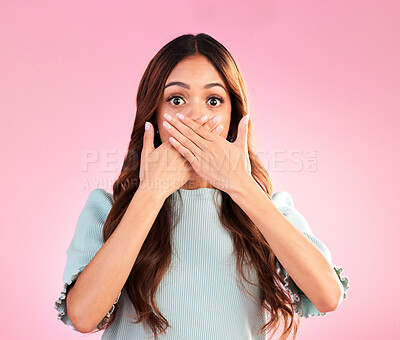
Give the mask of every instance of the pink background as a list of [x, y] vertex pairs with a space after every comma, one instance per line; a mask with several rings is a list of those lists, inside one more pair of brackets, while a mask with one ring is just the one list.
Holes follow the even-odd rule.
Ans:
[[[1, 261], [0, 318], [2, 339], [77, 339], [84, 336], [61, 323], [53, 306], [61, 291], [67, 248], [72, 238], [78, 216], [91, 190], [100, 186], [110, 191], [122, 163], [134, 118], [137, 86], [148, 62], [165, 43], [184, 33], [208, 33], [226, 46], [236, 58], [248, 86], [257, 150], [269, 169], [276, 191], [285, 190], [291, 193], [297, 209], [307, 218], [313, 231], [331, 250], [334, 263], [343, 267], [350, 280], [348, 296], [337, 310], [323, 317], [304, 319], [297, 339], [394, 339], [398, 333], [396, 329], [398, 301], [396, 288], [399, 284], [399, 224], [398, 220], [399, 164], [399, 109], [400, 71], [399, 6], [397, 1], [257, 1], [234, 4], [227, 1], [176, 2], [150, 1], [137, 2], [119, 1], [10, 1], [0, 7], [0, 93], [2, 166]], [[90, 338], [100, 339], [100, 333]]]

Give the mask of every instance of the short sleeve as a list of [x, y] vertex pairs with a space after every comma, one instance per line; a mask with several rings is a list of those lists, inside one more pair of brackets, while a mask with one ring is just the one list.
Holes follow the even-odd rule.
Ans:
[[[344, 291], [343, 300], [347, 297], [346, 291], [349, 289], [349, 279], [345, 276], [340, 275], [344, 268], [334, 265], [332, 262], [332, 254], [326, 245], [321, 241], [315, 237], [307, 221], [303, 215], [295, 209], [291, 194], [285, 191], [280, 191], [273, 194], [272, 201], [282, 214], [308, 238], [315, 244], [328, 260], [331, 264], [339, 279], [342, 284]], [[323, 316], [328, 313], [321, 313], [296, 284], [281, 264], [277, 258], [276, 260], [276, 267], [277, 265], [279, 275], [284, 279], [285, 287], [291, 294], [296, 312], [299, 316], [307, 318], [310, 316]]]
[[[79, 331], [73, 325], [70, 320], [67, 311], [66, 300], [67, 292], [70, 287], [77, 279], [86, 266], [92, 259], [104, 243], [102, 235], [103, 226], [110, 211], [113, 203], [112, 195], [103, 189], [98, 188], [91, 191], [85, 205], [78, 218], [74, 234], [69, 246], [66, 252], [67, 258], [63, 276], [63, 288], [59, 297], [55, 303], [54, 307], [58, 312], [58, 319], [67, 325], [72, 326], [75, 331]], [[110, 310], [97, 326], [97, 330], [104, 326], [109, 320], [121, 295], [121, 291]]]

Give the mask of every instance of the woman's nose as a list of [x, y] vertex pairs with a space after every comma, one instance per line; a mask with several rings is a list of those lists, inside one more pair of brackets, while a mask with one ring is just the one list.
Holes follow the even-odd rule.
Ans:
[[201, 100], [196, 100], [198, 101], [195, 101], [186, 106], [184, 110], [183, 109], [181, 113], [185, 116], [186, 116], [190, 117], [193, 120], [195, 120], [207, 113], [206, 112], [205, 108], [202, 103]]

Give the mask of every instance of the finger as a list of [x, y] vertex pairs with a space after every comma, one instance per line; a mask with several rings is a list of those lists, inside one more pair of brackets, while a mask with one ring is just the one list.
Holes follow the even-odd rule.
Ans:
[[216, 123], [212, 131], [211, 132], [215, 134], [219, 134], [218, 135], [223, 131], [223, 125], [217, 123], [217, 125]]
[[193, 153], [188, 149], [184, 146], [177, 140], [175, 138], [171, 136], [170, 138], [169, 136], [169, 141], [174, 148], [189, 162], [192, 167], [197, 160], [197, 159]]
[[[164, 118], [163, 125], [166, 130], [177, 140], [194, 154], [198, 153], [206, 147], [205, 143], [206, 141], [189, 127], [184, 124], [175, 116], [171, 116], [167, 114], [164, 114]], [[202, 125], [188, 117], [186, 118], [200, 128], [206, 130]]]
[[[209, 131], [203, 126], [199, 124], [190, 117], [184, 115], [180, 113], [175, 114], [177, 115], [170, 119], [170, 123], [185, 137], [193, 143], [200, 149], [203, 150], [208, 147], [209, 142], [215, 140], [215, 134], [213, 134]], [[183, 141], [178, 138], [182, 145], [187, 146]]]
[[216, 129], [218, 126], [222, 116], [216, 115], [212, 117], [211, 117], [208, 123], [211, 128], [210, 131], [214, 133], [218, 133], [219, 134], [222, 130], [218, 132]]
[[218, 134], [218, 135], [222, 132], [223, 128], [217, 130], [216, 128], [217, 128], [219, 124], [218, 123], [221, 119], [221, 117], [219, 116], [210, 117], [210, 118], [206, 115], [202, 115], [204, 116], [200, 117], [197, 119], [195, 121], [202, 125], [206, 128], [213, 133]]
[[[175, 125], [178, 120], [177, 118], [173, 117], [170, 116], [169, 121], [165, 120], [164, 122], [163, 120], [163, 126], [166, 131], [176, 140], [193, 154], [195, 155], [199, 155], [201, 153], [202, 149], [195, 143], [194, 143], [190, 137], [189, 135], [189, 139], [185, 134], [186, 133], [179, 130], [175, 127]], [[196, 133], [189, 128], [185, 126], [184, 130], [186, 131], [190, 131], [188, 134], [192, 136]], [[199, 124], [197, 123], [193, 121], [194, 123]]]
[[[149, 122], [145, 122], [145, 127], [143, 141], [142, 153], [143, 153], [147, 156], [150, 152], [154, 150], [154, 129], [153, 125]], [[147, 131], [146, 129], [147, 127]]]
[[200, 125], [201, 125], [209, 129], [210, 131], [210, 126], [208, 125], [209, 119], [208, 121], [208, 117], [207, 115], [203, 115], [199, 117], [194, 121], [197, 123]]
[[[208, 116], [206, 115], [202, 115], [204, 116], [199, 116], [195, 121], [199, 124], [205, 126], [207, 126], [207, 128], [211, 129], [210, 127], [214, 126], [214, 124], [207, 124], [209, 123]], [[171, 142], [167, 140], [167, 141], [163, 143], [164, 145], [164, 143], [169, 147], [173, 149], [175, 149]], [[177, 151], [182, 158], [186, 160], [184, 156], [183, 156]], [[190, 169], [192, 169], [191, 167], [190, 165]], [[188, 161], [187, 163], [189, 163]]]
[[244, 116], [240, 120], [238, 128], [238, 132], [236, 140], [235, 139], [234, 144], [236, 144], [242, 148], [245, 149], [247, 149], [247, 140], [248, 128], [249, 114], [248, 114]]
[[[195, 121], [206, 128], [210, 131], [215, 127], [219, 124], [213, 121], [213, 117], [209, 118], [208, 115], [203, 115], [199, 117], [195, 120]], [[189, 160], [187, 159], [189, 155], [188, 153], [188, 156], [185, 158], [185, 157], [181, 155], [184, 158], [187, 160], [187, 163], [192, 171], [194, 171], [194, 170], [190, 163], [193, 159], [194, 155], [191, 155], [191, 159]], [[218, 134], [221, 132], [215, 132], [215, 128], [213, 132]], [[168, 143], [172, 146], [170, 147], [175, 147], [171, 144], [173, 143]], [[218, 122], [221, 119], [217, 119]]]
[[204, 127], [196, 122], [188, 116], [186, 116], [178, 112], [176, 116], [172, 118], [172, 123], [176, 128], [178, 130], [184, 135], [191, 140], [202, 149], [208, 145], [208, 142], [215, 140], [215, 134], [213, 134]]

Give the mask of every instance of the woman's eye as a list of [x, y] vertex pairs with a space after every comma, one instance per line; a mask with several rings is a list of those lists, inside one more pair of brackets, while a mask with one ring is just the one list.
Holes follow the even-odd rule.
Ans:
[[[221, 97], [213, 96], [209, 98], [210, 104], [210, 105], [216, 107], [214, 106], [219, 106], [220, 105], [224, 102], [224, 99]], [[217, 101], [221, 102], [220, 103], [219, 105]], [[216, 103], [217, 105], [213, 105]]]
[[[221, 97], [217, 96], [213, 96], [208, 98], [208, 102], [209, 102], [211, 106], [216, 107], [220, 105], [224, 102], [224, 99]], [[180, 102], [181, 99], [183, 102], [183, 98], [180, 96], [171, 96], [165, 100], [167, 101], [165, 102], [171, 102], [173, 106], [178, 106], [183, 103]], [[218, 102], [219, 100], [219, 104]]]
[[168, 100], [165, 101], [170, 102], [172, 100], [174, 106], [178, 106], [179, 104], [179, 100], [183, 100], [183, 98], [179, 96], [172, 96], [166, 99]]

